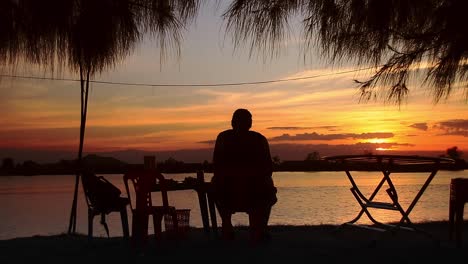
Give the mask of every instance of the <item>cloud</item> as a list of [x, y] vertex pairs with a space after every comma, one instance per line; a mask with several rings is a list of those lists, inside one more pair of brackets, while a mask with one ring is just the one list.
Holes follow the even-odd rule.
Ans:
[[454, 119], [450, 120], [442, 121], [434, 125], [435, 128], [438, 128], [445, 131], [442, 135], [454, 135], [459, 136], [468, 137], [468, 119]]
[[406, 146], [413, 147], [416, 145], [409, 143], [399, 143], [393, 142], [375, 143], [363, 142], [359, 142], [355, 144], [363, 146], [365, 145], [367, 146], [371, 146], [375, 148], [381, 148], [390, 149], [394, 147], [401, 146]]
[[331, 131], [335, 131], [338, 127], [339, 126], [324, 126], [306, 127], [296, 127], [293, 126], [289, 127], [269, 127], [266, 129], [275, 130], [297, 130], [314, 129], [326, 129]]
[[411, 125], [408, 126], [410, 127], [421, 130], [426, 131], [427, 131], [428, 127], [427, 123], [423, 122], [425, 123], [415, 123]]
[[[381, 153], [377, 148], [385, 149], [389, 149], [384, 153], [389, 154], [399, 153], [397, 154], [415, 154], [422, 155], [427, 153], [421, 152], [414, 152], [409, 150], [405, 151], [401, 151], [397, 150], [398, 146], [413, 146], [412, 144], [402, 143], [378, 143], [361, 142], [353, 144], [339, 144], [335, 145], [327, 144], [301, 144], [283, 143], [271, 144], [270, 148], [272, 156], [278, 155], [281, 160], [301, 160], [305, 159], [308, 153], [317, 152], [323, 157], [325, 156], [338, 155], [348, 155], [368, 153]], [[444, 152], [440, 151], [439, 154]]]
[[468, 137], [468, 131], [451, 131], [447, 132], [441, 135], [443, 135], [459, 136]]
[[198, 143], [203, 144], [214, 145], [216, 141], [214, 140], [208, 140], [204, 141], [199, 141], [195, 143]]
[[464, 130], [468, 130], [468, 119], [452, 119], [454, 120], [450, 120], [439, 122], [438, 125], [440, 128], [453, 129]]
[[358, 134], [353, 133], [335, 134], [319, 134], [314, 132], [312, 133], [308, 133], [298, 134], [294, 135], [284, 134], [280, 136], [270, 138], [269, 141], [287, 141], [310, 140], [325, 140], [330, 141], [328, 140], [350, 139], [360, 139], [383, 138], [391, 138], [395, 135], [393, 133], [385, 132], [364, 133]]

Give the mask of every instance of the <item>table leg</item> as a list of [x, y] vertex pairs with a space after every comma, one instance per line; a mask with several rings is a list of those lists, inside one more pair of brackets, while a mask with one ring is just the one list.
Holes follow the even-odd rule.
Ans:
[[398, 198], [398, 194], [394, 185], [390, 177], [391, 172], [387, 171], [384, 174], [389, 187], [386, 191], [391, 200], [392, 200], [393, 204], [400, 213], [402, 216], [399, 223], [398, 227], [399, 227], [406, 222], [408, 224], [412, 224], [407, 212], [405, 212], [401, 205], [399, 203]]
[[374, 199], [376, 195], [383, 185], [383, 184], [386, 180], [388, 176], [384, 171], [384, 176], [375, 189], [369, 198], [367, 198], [361, 193], [350, 172], [351, 171], [345, 171], [348, 178], [352, 185], [351, 191], [354, 196], [362, 208], [358, 215], [352, 220], [346, 223], [351, 224], [352, 224], [359, 220], [361, 216], [365, 213], [369, 218], [371, 221], [377, 224], [381, 224], [373, 218], [372, 217], [370, 213], [366, 208], [365, 204], [370, 202]]
[[407, 208], [405, 212], [397, 202], [397, 205], [402, 215], [402, 217], [400, 220], [398, 227], [399, 227], [406, 222], [410, 227], [409, 228], [420, 233], [422, 233], [429, 237], [433, 237], [432, 235], [427, 232], [414, 227], [410, 219], [409, 220], [409, 215], [414, 207], [417, 203], [424, 192], [434, 177], [436, 175], [437, 171], [432, 171], [422, 187], [417, 194], [408, 208]]
[[133, 213], [132, 228], [132, 240], [131, 238], [132, 243], [135, 247], [140, 248], [145, 247], [147, 242], [148, 236], [148, 215], [144, 212], [141, 211], [143, 210], [135, 210], [134, 215]]
[[203, 225], [204, 231], [207, 233], [211, 232], [210, 231], [209, 224], [209, 220], [207, 204], [207, 199], [206, 188], [204, 179], [204, 175], [203, 171], [198, 171], [197, 174], [197, 178], [199, 186], [196, 191], [197, 191], [199, 202], [200, 209]]
[[209, 224], [209, 220], [207, 204], [206, 195], [205, 193], [201, 191], [197, 191], [199, 202], [200, 209], [203, 225], [203, 226], [205, 232], [210, 232]]
[[208, 203], [210, 214], [211, 223], [212, 227], [212, 230], [216, 236], [217, 234], [217, 218], [215, 205], [214, 200], [211, 194], [208, 191]]
[[132, 226], [132, 238], [131, 240], [133, 245], [138, 248], [146, 246], [148, 234], [148, 222], [147, 205], [147, 201], [148, 193], [140, 188], [136, 194], [135, 209], [133, 213]]
[[[390, 176], [391, 172], [386, 170], [382, 170], [383, 176], [372, 193], [369, 198], [368, 198], [362, 194], [349, 171], [345, 171], [352, 185], [351, 191], [357, 201], [361, 205], [361, 210], [357, 216], [352, 220], [345, 224], [353, 224], [360, 219], [365, 212], [367, 216], [374, 224], [382, 226], [390, 227], [394, 225], [385, 224], [378, 221], [373, 217], [367, 207], [373, 207], [383, 209], [394, 210], [398, 210], [402, 216], [400, 223], [402, 225], [405, 221], [409, 224], [412, 224], [409, 218], [407, 212], [405, 212], [399, 203], [397, 193], [392, 181], [391, 182]], [[373, 200], [382, 187], [386, 181], [390, 188], [386, 190], [392, 201], [392, 203], [373, 202]], [[399, 225], [395, 227], [399, 227]]]
[[437, 172], [437, 170], [433, 171], [431, 173], [420, 190], [417, 194], [408, 208], [405, 213], [407, 214], [405, 215], [409, 215], [409, 214], [412, 210], [424, 192], [436, 174]]

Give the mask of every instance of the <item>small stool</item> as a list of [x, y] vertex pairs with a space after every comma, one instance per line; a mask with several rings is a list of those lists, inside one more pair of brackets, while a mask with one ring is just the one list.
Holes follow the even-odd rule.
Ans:
[[462, 247], [463, 226], [464, 206], [468, 201], [468, 178], [455, 178], [451, 179], [450, 188], [449, 214], [449, 236], [452, 240], [454, 232], [457, 247]]

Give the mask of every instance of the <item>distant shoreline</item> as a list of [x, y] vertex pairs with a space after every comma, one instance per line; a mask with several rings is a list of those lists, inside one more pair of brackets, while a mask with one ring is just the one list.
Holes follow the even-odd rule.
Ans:
[[[69, 171], [63, 171], [51, 172], [49, 171], [45, 172], [41, 172], [41, 169], [36, 172], [25, 173], [7, 172], [0, 171], [0, 177], [15, 176], [29, 176], [33, 177], [36, 176], [48, 175], [52, 176], [69, 175], [74, 175], [77, 173], [71, 170]], [[330, 172], [345, 171], [341, 168], [302, 168], [292, 167], [290, 168], [285, 168], [274, 170], [274, 172]], [[185, 170], [175, 170], [171, 171], [165, 170], [161, 170], [162, 173], [172, 174], [189, 173], [196, 173], [200, 170]], [[124, 174], [126, 170], [96, 170], [96, 174]], [[437, 171], [459, 171], [468, 170], [468, 167], [457, 167], [455, 168], [441, 168]], [[355, 168], [348, 171], [382, 171], [378, 169], [363, 169]], [[207, 173], [212, 173], [212, 171], [201, 170]], [[424, 170], [423, 172], [430, 172], [430, 170]], [[414, 170], [414, 172], [420, 172], [422, 171]]]
[[[46, 175], [67, 175], [76, 173], [76, 162], [63, 160], [59, 162], [50, 164], [39, 164], [32, 161], [26, 162], [20, 165], [0, 168], [0, 176], [23, 176]], [[336, 163], [325, 160], [294, 160], [292, 161], [285, 161], [274, 163], [273, 167], [274, 171], [302, 171], [306, 172], [321, 171], [341, 171], [345, 170], [344, 164]], [[92, 168], [95, 173], [102, 174], [122, 174], [129, 170], [136, 168], [142, 168], [143, 164], [128, 164], [114, 158], [106, 157], [102, 157], [95, 155], [88, 155], [83, 158], [83, 162], [86, 167]], [[198, 171], [203, 171], [209, 173], [213, 171], [212, 163], [206, 161], [202, 163], [187, 163], [171, 159], [157, 163], [158, 169], [163, 173], [195, 173]], [[453, 164], [440, 164], [437, 170], [468, 170], [468, 163], [461, 159]], [[348, 163], [347, 168], [352, 171], [381, 171], [379, 164], [367, 164], [355, 164], [350, 168]], [[432, 171], [435, 167], [432, 165], [404, 165], [399, 167], [411, 172]]]

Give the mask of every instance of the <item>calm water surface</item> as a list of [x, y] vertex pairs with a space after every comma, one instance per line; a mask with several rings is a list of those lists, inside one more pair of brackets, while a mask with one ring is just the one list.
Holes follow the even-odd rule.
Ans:
[[[24, 176], [0, 177], [0, 240], [37, 235], [53, 235], [67, 232], [68, 224], [73, 196], [74, 175], [48, 176]], [[327, 224], [340, 224], [354, 218], [359, 211], [359, 205], [349, 190], [350, 186], [349, 181], [344, 172], [276, 172], [273, 177], [278, 190], [278, 203], [273, 207], [270, 224], [308, 225]], [[410, 220], [417, 222], [448, 219], [449, 184], [451, 179], [459, 177], [468, 178], [468, 170], [463, 171], [440, 171], [435, 177], [410, 214]], [[428, 173], [406, 173], [402, 174], [393, 174], [393, 180], [398, 192], [401, 205], [406, 209], [427, 178]], [[190, 226], [202, 227], [197, 195], [193, 190], [169, 192], [169, 202], [178, 208], [191, 208]], [[370, 195], [381, 178], [381, 172], [353, 172], [354, 179], [364, 194]], [[87, 209], [80, 184], [77, 224], [77, 232], [87, 234]], [[373, 216], [380, 221], [386, 223], [400, 220], [399, 212], [374, 209]], [[107, 218], [111, 236], [122, 236], [119, 213], [111, 213]], [[125, 193], [121, 175], [103, 175], [115, 184]], [[239, 213], [234, 215], [233, 222], [237, 225], [248, 225], [247, 214]], [[96, 217], [94, 227], [96, 236], [105, 236], [104, 228], [99, 224], [99, 217]], [[196, 174], [166, 174], [167, 178], [182, 180], [186, 177], [196, 177]], [[382, 201], [390, 201], [383, 191], [375, 200]], [[358, 223], [371, 223], [364, 215]], [[160, 197], [156, 194], [153, 198], [155, 203], [160, 203]], [[206, 174], [206, 180], [209, 181], [212, 175]], [[465, 220], [468, 214], [465, 209]], [[129, 219], [131, 225], [131, 213]]]

